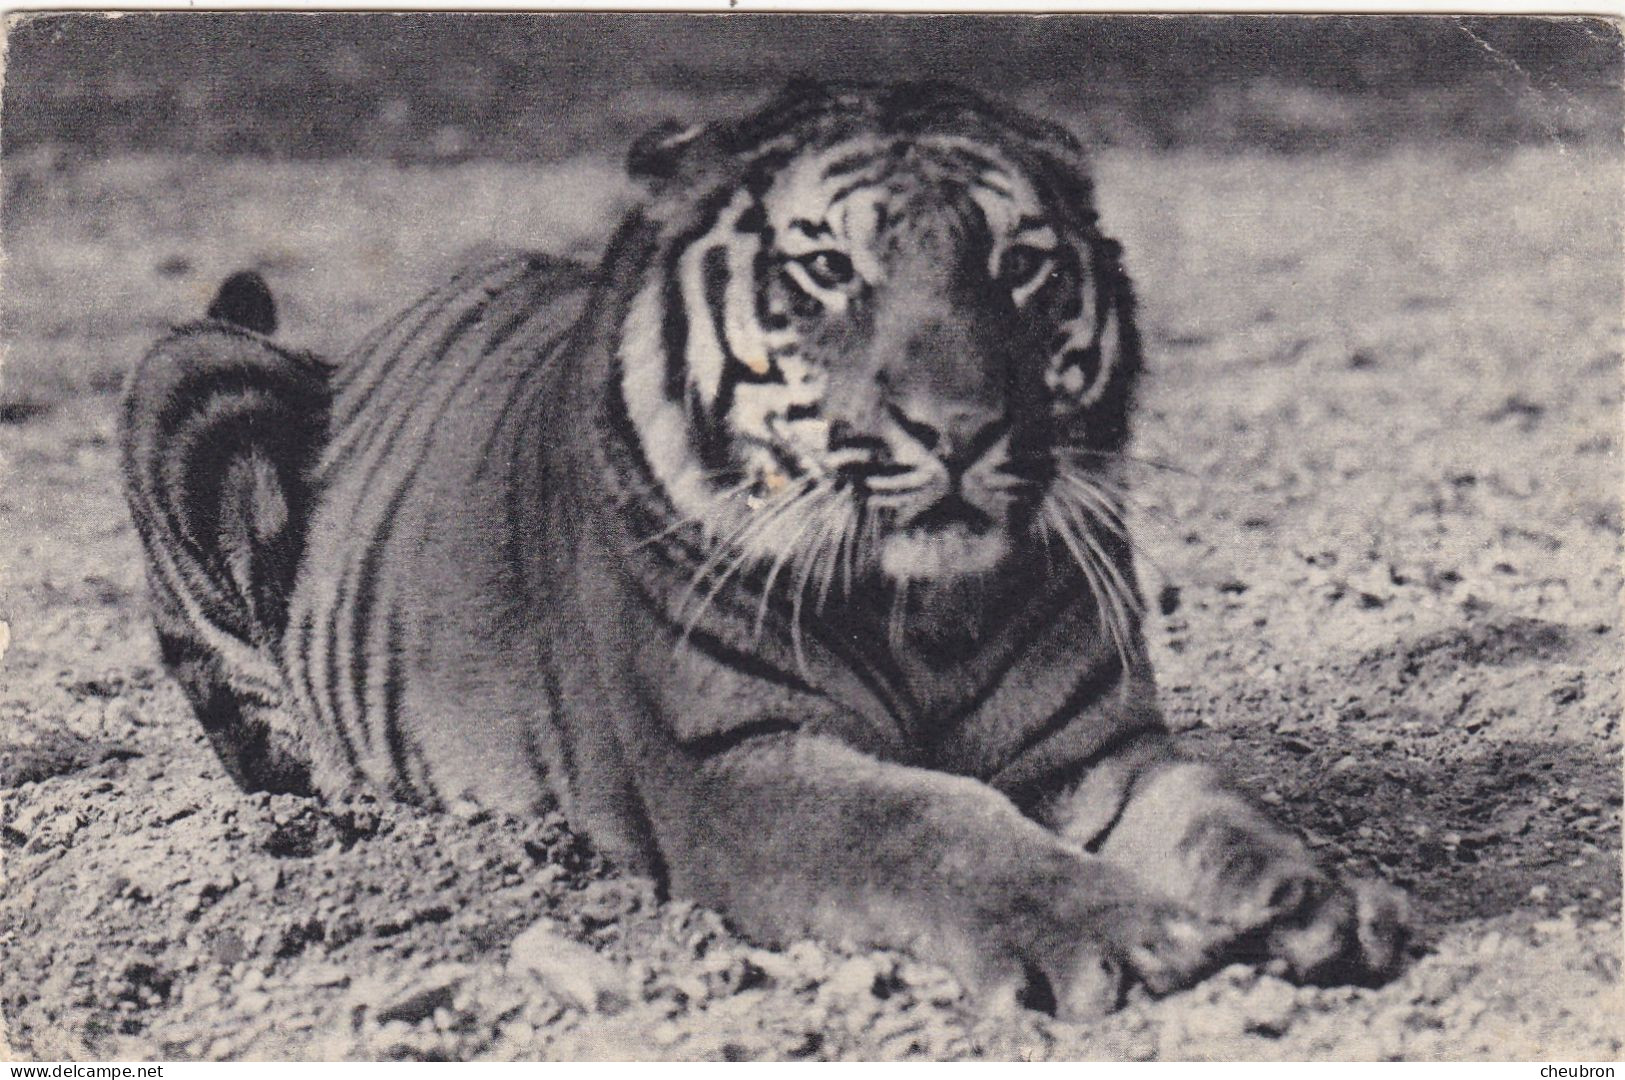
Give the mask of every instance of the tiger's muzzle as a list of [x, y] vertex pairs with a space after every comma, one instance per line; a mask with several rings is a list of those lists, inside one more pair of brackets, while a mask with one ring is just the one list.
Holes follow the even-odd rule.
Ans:
[[1033, 444], [1031, 425], [1018, 424], [1013, 369], [999, 347], [989, 348], [962, 327], [947, 333], [929, 323], [898, 346], [878, 338], [887, 358], [873, 365], [873, 407], [863, 428], [849, 421], [831, 423], [830, 450], [847, 457], [840, 471], [852, 481], [882, 525], [881, 568], [890, 577], [909, 580], [954, 577], [993, 571], [1012, 550], [1012, 537], [1038, 499], [1040, 484], [1018, 461], [1019, 448]]

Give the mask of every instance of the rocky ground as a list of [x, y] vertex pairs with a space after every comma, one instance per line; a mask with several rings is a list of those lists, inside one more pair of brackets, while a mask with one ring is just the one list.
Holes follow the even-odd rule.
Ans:
[[439, 818], [388, 804], [242, 795], [223, 776], [156, 660], [134, 537], [118, 494], [112, 419], [121, 372], [164, 323], [196, 315], [225, 271], [258, 264], [282, 294], [287, 338], [334, 351], [464, 250], [499, 242], [591, 251], [626, 193], [609, 166], [587, 159], [549, 170], [473, 165], [442, 169], [126, 157], [76, 164], [44, 150], [8, 159], [0, 500], [0, 1054], [24, 1058], [1618, 1058], [1625, 1024], [1620, 977], [1620, 160], [1555, 144], [1492, 156], [1447, 148], [1366, 158], [1107, 154], [1100, 163], [1103, 210], [1140, 284], [1150, 364], [1137, 445], [1140, 563], [1157, 604], [1149, 626], [1169, 713], [1201, 750], [1239, 772], [1335, 866], [1383, 875], [1413, 891], [1425, 932], [1408, 973], [1383, 989], [1301, 989], [1242, 968], [1087, 1026], [982, 1011], [944, 974], [905, 957], [800, 944], [781, 954], [750, 947], [707, 910], [656, 901], [646, 883], [608, 873], [559, 821]]

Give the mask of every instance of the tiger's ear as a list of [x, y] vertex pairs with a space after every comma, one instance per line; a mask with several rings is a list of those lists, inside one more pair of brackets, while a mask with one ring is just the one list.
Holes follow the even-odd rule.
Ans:
[[667, 120], [635, 140], [628, 153], [626, 163], [627, 172], [635, 181], [658, 182], [671, 180], [679, 174], [686, 156], [707, 129], [703, 124], [686, 125], [676, 120]]

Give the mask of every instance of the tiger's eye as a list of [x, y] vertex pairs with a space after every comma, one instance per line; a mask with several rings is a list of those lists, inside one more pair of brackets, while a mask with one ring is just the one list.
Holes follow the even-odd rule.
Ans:
[[1012, 288], [1028, 284], [1045, 268], [1051, 257], [1050, 252], [1028, 245], [1017, 244], [1011, 247], [1001, 257], [999, 269], [999, 278]]
[[837, 288], [850, 282], [855, 274], [851, 259], [837, 250], [821, 250], [800, 257], [799, 261], [815, 283], [824, 288]]

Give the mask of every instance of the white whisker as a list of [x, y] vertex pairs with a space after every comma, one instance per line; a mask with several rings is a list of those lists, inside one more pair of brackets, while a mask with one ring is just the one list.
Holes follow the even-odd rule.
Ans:
[[853, 513], [849, 503], [843, 501], [832, 505], [831, 514], [834, 519], [826, 542], [821, 550], [827, 553], [822, 559], [816, 577], [818, 581], [816, 610], [821, 614], [824, 609], [841, 563], [841, 555], [850, 531]]
[[1086, 517], [1063, 498], [1053, 498], [1046, 503], [1043, 514], [1044, 522], [1051, 527], [1071, 555], [1094, 597], [1100, 623], [1110, 635], [1124, 669], [1130, 669], [1131, 622], [1119, 591], [1123, 581], [1090, 533]]
[[1059, 478], [1071, 487], [1079, 500], [1085, 503], [1094, 512], [1091, 516], [1114, 535], [1125, 542], [1131, 542], [1126, 522], [1120, 509], [1112, 503], [1107, 495], [1094, 485], [1070, 473], [1065, 473]]
[[[819, 553], [831, 531], [831, 523], [823, 512], [829, 507], [827, 502], [817, 508], [818, 512], [810, 515], [810, 522], [818, 526], [813, 541], [806, 545], [803, 563], [798, 570], [792, 594], [791, 635], [792, 647], [798, 666], [805, 672], [806, 665], [801, 632], [803, 597], [808, 584], [813, 578], [818, 562]], [[801, 557], [804, 553], [798, 549], [793, 557]]]
[[[666, 527], [648, 536], [635, 541], [632, 550], [638, 550], [658, 542], [687, 527], [697, 525], [704, 526], [704, 519], [698, 515], [685, 515]], [[745, 493], [755, 484], [755, 480], [746, 480], [716, 493], [715, 500], [721, 501], [733, 498]]]
[[[805, 504], [802, 511], [808, 516], [781, 547], [774, 559], [759, 601], [754, 633], [755, 638], [759, 640], [764, 629], [767, 609], [770, 605], [772, 592], [779, 574], [785, 566], [793, 563], [801, 539], [818, 521], [817, 516], [811, 513], [813, 506]], [[813, 503], [823, 493], [813, 492], [804, 497], [803, 503]]]
[[803, 481], [801, 485], [777, 493], [749, 519], [725, 539], [718, 541], [714, 551], [693, 575], [677, 606], [678, 613], [686, 610], [695, 591], [729, 556], [733, 557], [721, 574], [717, 575], [711, 588], [686, 623], [684, 631], [677, 644], [680, 648], [729, 578], [751, 559], [753, 553], [749, 544], [775, 524], [794, 506], [806, 496], [813, 486], [813, 481]]

